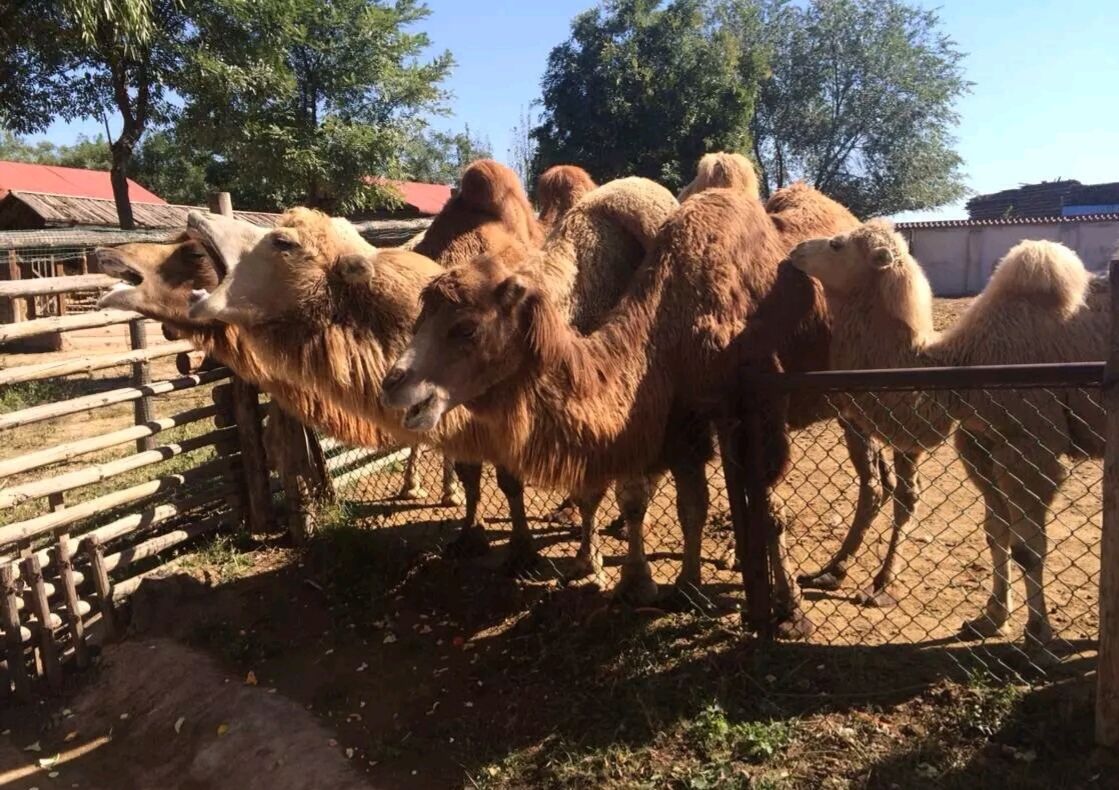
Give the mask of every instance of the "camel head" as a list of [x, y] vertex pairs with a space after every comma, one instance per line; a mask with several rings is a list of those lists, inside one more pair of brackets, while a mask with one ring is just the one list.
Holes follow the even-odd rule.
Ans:
[[212, 292], [201, 294], [190, 310], [190, 317], [197, 321], [217, 321], [244, 326], [266, 323], [292, 314], [324, 288], [330, 276], [337, 275], [349, 282], [363, 281], [372, 276], [370, 249], [349, 223], [310, 209], [296, 208], [285, 213], [276, 227], [260, 236], [254, 245], [242, 254], [237, 264]]
[[382, 402], [386, 407], [406, 410], [403, 423], [409, 430], [426, 431], [436, 428], [443, 414], [461, 404], [476, 412], [485, 408], [486, 396], [527, 367], [537, 352], [534, 347], [541, 324], [537, 314], [554, 312], [541, 309], [545, 298], [541, 290], [510, 270], [499, 256], [486, 256], [436, 277], [423, 291], [421, 311], [412, 340], [383, 379]]
[[154, 243], [142, 242], [97, 249], [95, 253], [102, 272], [122, 279], [99, 302], [99, 307], [132, 310], [181, 330], [199, 329], [208, 322], [192, 319], [188, 312], [199, 294], [213, 290], [240, 258], [266, 231], [250, 223], [221, 216], [190, 212], [186, 231], [170, 242]]
[[868, 289], [884, 278], [888, 279], [911, 260], [906, 242], [888, 221], [872, 220], [851, 231], [828, 238], [814, 239], [802, 242], [793, 249], [788, 258], [789, 264], [819, 280], [828, 296], [845, 296]]

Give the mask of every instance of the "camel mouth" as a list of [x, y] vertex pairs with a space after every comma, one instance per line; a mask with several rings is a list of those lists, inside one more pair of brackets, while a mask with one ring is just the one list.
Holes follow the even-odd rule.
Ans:
[[409, 407], [404, 416], [402, 423], [406, 429], [421, 432], [432, 430], [438, 423], [446, 409], [446, 404], [443, 398], [439, 397], [437, 393], [433, 393]]

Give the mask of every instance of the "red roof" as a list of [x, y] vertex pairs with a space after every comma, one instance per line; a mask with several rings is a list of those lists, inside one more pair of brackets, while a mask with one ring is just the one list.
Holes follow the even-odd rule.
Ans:
[[[0, 193], [10, 190], [38, 192], [75, 197], [96, 198], [113, 200], [113, 195], [109, 172], [57, 166], [6, 161], [0, 161]], [[162, 204], [167, 202], [129, 178], [129, 196], [132, 202]]]
[[[432, 216], [438, 214], [451, 196], [451, 187], [447, 185], [405, 181], [390, 181], [390, 183], [402, 193], [405, 204], [413, 208], [419, 213]], [[376, 180], [371, 177], [370, 181]]]

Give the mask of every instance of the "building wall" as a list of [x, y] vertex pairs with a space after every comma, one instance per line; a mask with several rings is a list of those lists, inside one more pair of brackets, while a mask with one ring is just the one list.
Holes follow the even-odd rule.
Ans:
[[947, 297], [976, 295], [985, 286], [997, 262], [1018, 242], [1027, 239], [1046, 239], [1062, 243], [1076, 251], [1091, 272], [1104, 271], [1113, 252], [1119, 244], [1119, 221], [1095, 222], [1066, 222], [1013, 225], [967, 226], [938, 228], [898, 228], [908, 241], [912, 253], [924, 268], [936, 295]]

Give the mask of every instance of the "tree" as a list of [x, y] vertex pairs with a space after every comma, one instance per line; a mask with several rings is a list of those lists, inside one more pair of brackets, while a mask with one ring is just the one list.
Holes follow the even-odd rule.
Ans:
[[744, 47], [756, 43], [760, 31], [769, 66], [752, 122], [753, 151], [767, 189], [774, 189], [801, 178], [865, 216], [931, 208], [964, 196], [960, 157], [953, 150], [952, 130], [956, 123], [955, 101], [970, 88], [961, 71], [962, 54], [951, 39], [941, 32], [937, 15], [897, 0], [814, 0], [802, 8], [782, 1], [763, 6], [764, 25], [746, 30]]
[[41, 131], [57, 116], [66, 120], [78, 118], [99, 118], [107, 120], [112, 113], [121, 117], [121, 132], [108, 144], [111, 152], [111, 181], [120, 224], [125, 229], [134, 227], [127, 185], [128, 170], [136, 147], [148, 126], [167, 118], [171, 107], [166, 96], [182, 66], [190, 30], [180, 0], [126, 0], [114, 3], [91, 0], [68, 0], [60, 4], [46, 0], [7, 0], [4, 4], [5, 31], [0, 44], [0, 90], [0, 124], [19, 132]]
[[[596, 180], [603, 181], [625, 175], [643, 175], [676, 189], [688, 180], [698, 159], [708, 150], [746, 150], [757, 84], [755, 52], [744, 46], [740, 27], [749, 18], [750, 6], [729, 0], [673, 0], [663, 7], [659, 0], [611, 0], [574, 18], [571, 38], [551, 51], [542, 83], [542, 118], [532, 135], [538, 145], [534, 166], [536, 173], [553, 164], [574, 163], [585, 167]], [[736, 28], [723, 21], [733, 9]]]
[[531, 108], [522, 108], [519, 120], [514, 126], [511, 132], [512, 137], [510, 146], [507, 152], [507, 158], [510, 165], [527, 189], [533, 182], [533, 168], [537, 150], [537, 146], [532, 134], [536, 122], [532, 114]]
[[276, 209], [301, 203], [344, 214], [370, 208], [393, 195], [383, 179], [403, 176], [401, 152], [423, 127], [422, 115], [441, 109], [445, 95], [439, 86], [454, 63], [448, 52], [425, 62], [418, 59], [430, 42], [425, 34], [407, 31], [429, 14], [427, 8], [416, 0], [268, 0], [251, 4], [224, 0], [213, 0], [206, 13], [197, 15], [199, 50], [179, 85], [186, 105], [176, 132], [180, 139], [217, 157], [207, 173], [211, 182], [236, 194], [239, 205], [261, 209]]
[[404, 176], [412, 180], [421, 182], [452, 185], [458, 182], [461, 172], [474, 160], [492, 157], [491, 145], [488, 140], [474, 137], [468, 126], [459, 133], [431, 132], [417, 136], [407, 147], [403, 158], [402, 169]]
[[34, 144], [29, 143], [11, 132], [0, 130], [0, 160], [4, 160], [97, 170], [109, 170], [111, 163], [111, 154], [107, 141], [100, 135], [92, 139], [80, 134], [72, 145], [57, 145], [47, 141], [41, 141]]
[[155, 130], [145, 136], [136, 152], [132, 170], [134, 179], [170, 203], [184, 205], [206, 205], [209, 196], [214, 190], [207, 181], [207, 169], [213, 161], [213, 156], [207, 152], [199, 151], [180, 140], [174, 128]]

